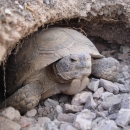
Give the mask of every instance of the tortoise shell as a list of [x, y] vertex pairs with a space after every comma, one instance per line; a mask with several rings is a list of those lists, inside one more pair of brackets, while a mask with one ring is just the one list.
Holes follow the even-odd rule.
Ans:
[[82, 52], [86, 52], [90, 54], [93, 58], [101, 58], [103, 57], [98, 51], [94, 45], [87, 37], [80, 33], [74, 30], [66, 28], [60, 28], [56, 27], [54, 28], [50, 28], [46, 30], [35, 32], [35, 33], [31, 35], [26, 39], [21, 42], [22, 46], [17, 53], [18, 54], [11, 54], [7, 62], [7, 76], [6, 78], [7, 82], [6, 87], [7, 85], [7, 93], [12, 94], [16, 91], [21, 87], [22, 87], [22, 84], [27, 78], [36, 73], [36, 71], [40, 70], [44, 68], [50, 64], [64, 57], [72, 54], [76, 54]]

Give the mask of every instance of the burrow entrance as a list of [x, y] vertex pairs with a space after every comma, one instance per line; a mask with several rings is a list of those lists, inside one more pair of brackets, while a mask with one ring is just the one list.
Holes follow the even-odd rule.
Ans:
[[[130, 31], [130, 27], [123, 22], [110, 20], [111, 21], [106, 21], [99, 17], [97, 18], [95, 18], [89, 21], [87, 20], [78, 18], [67, 20], [58, 21], [54, 23], [46, 24], [43, 29], [43, 27], [40, 27], [39, 30], [48, 29], [46, 28], [55, 27], [62, 27], [71, 28], [76, 30], [82, 33], [88, 37], [95, 45], [101, 54], [102, 54], [106, 57], [112, 57], [120, 61], [121, 65], [122, 66], [126, 66], [130, 67], [130, 35], [129, 37]], [[4, 80], [3, 82], [4, 76], [3, 68], [1, 65], [0, 70], [0, 97], [1, 95], [0, 100], [1, 103], [4, 99], [4, 93], [6, 92], [4, 86]], [[126, 80], [130, 80], [129, 74], [127, 78], [126, 76]], [[120, 76], [122, 75], [122, 77], [124, 76], [122, 73]], [[6, 68], [6, 63], [5, 66]], [[130, 73], [129, 71], [128, 73]]]

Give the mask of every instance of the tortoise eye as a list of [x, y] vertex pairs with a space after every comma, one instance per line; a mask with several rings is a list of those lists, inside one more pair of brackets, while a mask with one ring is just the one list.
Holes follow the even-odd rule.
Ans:
[[77, 60], [73, 58], [70, 58], [70, 60], [72, 63], [77, 62]]

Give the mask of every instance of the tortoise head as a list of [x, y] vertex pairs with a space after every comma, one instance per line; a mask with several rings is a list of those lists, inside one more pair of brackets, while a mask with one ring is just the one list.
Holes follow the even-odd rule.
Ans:
[[70, 80], [77, 78], [83, 78], [81, 77], [90, 75], [91, 71], [91, 56], [87, 53], [82, 53], [78, 54], [72, 54], [61, 59], [53, 64], [53, 70], [54, 72], [56, 77], [55, 77], [59, 82], [63, 83], [70, 82]]

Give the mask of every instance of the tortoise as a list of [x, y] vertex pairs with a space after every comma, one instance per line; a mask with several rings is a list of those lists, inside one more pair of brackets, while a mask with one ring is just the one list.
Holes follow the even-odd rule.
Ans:
[[[77, 93], [81, 91], [86, 87], [89, 82], [88, 76], [91, 74], [91, 70], [97, 73], [99, 77], [110, 77], [111, 80], [117, 74], [119, 66], [119, 62], [114, 59], [109, 60], [100, 54], [94, 45], [87, 37], [73, 29], [63, 28], [57, 27], [53, 27], [42, 31], [38, 31], [31, 35], [25, 40], [21, 42], [22, 46], [16, 54], [11, 54], [8, 59], [7, 63], [6, 72], [6, 90], [8, 97], [0, 106], [0, 108], [7, 106], [12, 106], [17, 109], [22, 113], [24, 113], [30, 109], [36, 106], [39, 102], [39, 101], [56, 94], [61, 93], [72, 95]], [[108, 69], [112, 68], [113, 76], [109, 72], [108, 74]], [[107, 68], [103, 68], [104, 64], [108, 64]], [[92, 61], [95, 67], [92, 70]], [[92, 57], [95, 60], [91, 60]]]

